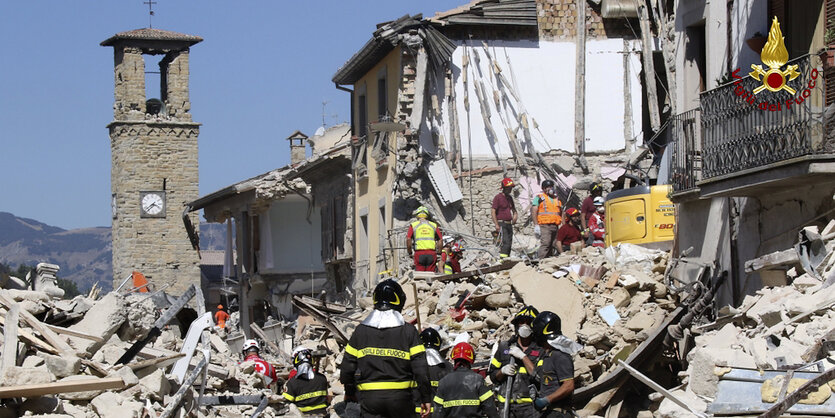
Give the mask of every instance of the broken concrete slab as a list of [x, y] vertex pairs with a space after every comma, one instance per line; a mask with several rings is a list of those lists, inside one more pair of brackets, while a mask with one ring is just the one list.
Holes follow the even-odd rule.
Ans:
[[42, 354], [43, 357], [48, 370], [58, 379], [68, 376], [77, 374], [79, 372], [81, 364], [81, 359], [77, 357], [62, 357], [46, 354]]
[[[106, 341], [117, 331], [127, 318], [127, 314], [126, 305], [124, 299], [115, 292], [111, 292], [105, 296], [100, 300], [87, 312], [82, 320], [69, 328], [81, 332], [99, 337]], [[72, 344], [79, 350], [92, 354], [104, 344], [93, 341], [71, 337]]]
[[541, 311], [551, 311], [559, 315], [562, 321], [562, 333], [571, 339], [575, 339], [577, 330], [585, 317], [585, 312], [583, 304], [585, 299], [571, 280], [566, 278], [554, 278], [548, 274], [537, 271], [526, 265], [519, 263], [510, 270], [511, 284], [524, 303], [535, 306]]
[[166, 395], [170, 395], [171, 387], [169, 380], [165, 375], [162, 369], [158, 369], [149, 375], [142, 378], [139, 382], [143, 394], [148, 396], [157, 401], [162, 401]]

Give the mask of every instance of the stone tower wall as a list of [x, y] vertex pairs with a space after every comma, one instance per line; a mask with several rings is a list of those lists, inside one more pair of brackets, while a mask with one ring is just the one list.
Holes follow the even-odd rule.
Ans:
[[[188, 86], [188, 53], [170, 52], [167, 68], [167, 114], [151, 115], [145, 113], [145, 91], [144, 64], [141, 49], [127, 48], [116, 51], [114, 120], [108, 127], [110, 132], [112, 165], [111, 170], [111, 187], [116, 199], [116, 216], [113, 220], [112, 237], [112, 251], [115, 287], [134, 270], [142, 272], [157, 289], [167, 285], [166, 292], [175, 295], [181, 294], [189, 285], [200, 283], [199, 259], [188, 238], [182, 219], [184, 204], [198, 199], [198, 144], [199, 124], [191, 122]], [[144, 218], [140, 216], [140, 191], [164, 191], [166, 195], [166, 216], [162, 218]], [[195, 226], [199, 225], [198, 215], [194, 213], [189, 216]]]

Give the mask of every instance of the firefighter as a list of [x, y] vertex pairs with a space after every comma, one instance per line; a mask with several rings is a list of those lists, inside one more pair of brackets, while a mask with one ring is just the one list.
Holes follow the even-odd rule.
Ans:
[[[439, 332], [433, 328], [426, 328], [419, 334], [420, 338], [424, 345], [426, 352], [426, 358], [428, 366], [428, 373], [431, 389], [431, 396], [434, 397], [436, 391], [440, 380], [452, 371], [453, 367], [440, 353], [442, 342]], [[415, 412], [420, 412], [419, 407]]]
[[274, 366], [265, 360], [260, 355], [260, 345], [255, 339], [249, 339], [244, 342], [242, 349], [244, 360], [244, 362], [252, 362], [255, 364], [254, 369], [264, 376], [266, 385], [269, 388], [273, 383], [277, 382], [277, 375]]
[[569, 340], [561, 334], [561, 321], [558, 315], [549, 311], [545, 311], [536, 316], [532, 327], [535, 340], [545, 349], [546, 353], [542, 365], [537, 368], [536, 376], [540, 383], [538, 396], [533, 403], [535, 409], [540, 412], [539, 418], [574, 418], [572, 407], [572, 397], [574, 389], [574, 369], [572, 355], [578, 349], [571, 346], [578, 344]]
[[440, 243], [443, 236], [436, 223], [428, 220], [429, 212], [426, 207], [420, 206], [414, 212], [416, 220], [411, 223], [407, 232], [406, 241], [407, 252], [410, 256], [414, 255], [414, 265], [416, 271], [427, 271], [436, 272], [436, 268], [437, 256], [440, 251]]
[[474, 351], [470, 343], [462, 342], [453, 347], [452, 356], [454, 371], [440, 380], [433, 402], [434, 412], [432, 417], [481, 417], [485, 415], [491, 418], [498, 418], [492, 391], [488, 389], [482, 376], [471, 370], [471, 366], [474, 361]]
[[293, 357], [293, 364], [296, 372], [295, 376], [288, 380], [285, 386], [285, 390], [282, 395], [286, 399], [290, 402], [294, 403], [305, 416], [325, 416], [329, 402], [328, 389], [328, 381], [324, 375], [315, 371], [312, 365], [312, 354], [310, 350], [303, 347], [294, 350]]
[[346, 347], [341, 367], [340, 380], [345, 387], [346, 400], [359, 400], [363, 417], [383, 417], [400, 418], [414, 415], [411, 387], [416, 385], [421, 405], [421, 416], [428, 416], [431, 406], [430, 387], [425, 349], [414, 326], [405, 322], [400, 312], [406, 301], [406, 295], [399, 284], [391, 278], [378, 283], [373, 293], [374, 310], [353, 332]]
[[513, 381], [510, 390], [509, 417], [525, 418], [538, 416], [532, 405], [533, 401], [530, 395], [529, 387], [533, 382], [534, 372], [544, 353], [543, 349], [533, 340], [533, 333], [531, 325], [539, 312], [535, 307], [529, 305], [522, 308], [511, 321], [514, 326], [515, 334], [510, 340], [499, 343], [491, 361], [488, 372], [491, 379], [498, 387], [496, 396], [501, 410], [504, 406], [508, 379], [513, 376]]

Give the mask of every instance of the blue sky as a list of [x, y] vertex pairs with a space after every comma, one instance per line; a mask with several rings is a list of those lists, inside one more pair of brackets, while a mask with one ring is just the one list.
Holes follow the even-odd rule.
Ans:
[[[156, 0], [152, 27], [201, 36], [205, 40], [192, 48], [190, 57], [192, 117], [202, 124], [199, 137], [200, 191], [201, 196], [236, 182], [289, 163], [287, 136], [297, 129], [310, 135], [322, 124], [322, 102], [326, 102], [325, 121], [328, 126], [349, 120], [349, 94], [335, 89], [330, 77], [370, 38], [378, 23], [421, 12], [426, 16], [465, 4], [468, 0], [259, 1], [192, 1]], [[140, 0], [77, 1], [43, 0], [4, 2], [0, 16], [0, 51], [4, 57], [0, 74], [0, 210], [67, 229], [110, 225], [110, 144], [106, 126], [113, 118], [113, 49], [98, 44], [116, 33], [149, 26], [148, 7]]]

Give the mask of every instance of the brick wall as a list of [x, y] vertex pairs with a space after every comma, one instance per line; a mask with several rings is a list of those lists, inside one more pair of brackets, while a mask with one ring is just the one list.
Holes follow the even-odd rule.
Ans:
[[[576, 0], [537, 0], [537, 16], [540, 39], [552, 41], [567, 40], [573, 40], [576, 36]], [[592, 5], [583, 0], [586, 5], [586, 17], [587, 39], [623, 38], [636, 39], [635, 33], [639, 33], [637, 19], [629, 21], [634, 29], [634, 33], [630, 29], [626, 19], [603, 19], [600, 14], [600, 5]]]

